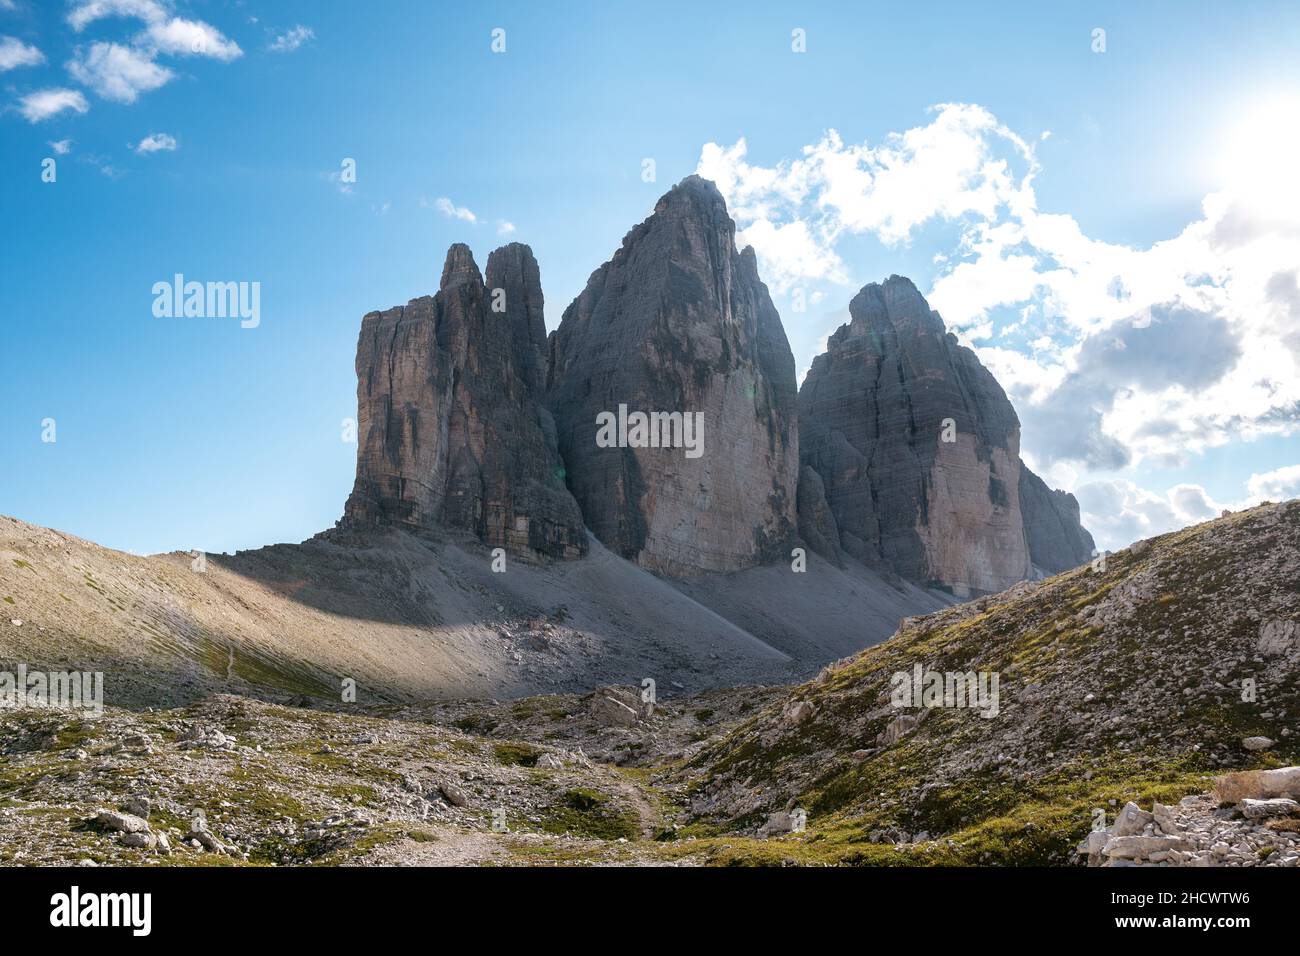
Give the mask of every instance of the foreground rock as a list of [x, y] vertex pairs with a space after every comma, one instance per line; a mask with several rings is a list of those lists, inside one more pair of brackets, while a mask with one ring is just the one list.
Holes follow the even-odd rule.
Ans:
[[[466, 699], [397, 707], [391, 705], [314, 710], [221, 695], [182, 709], [131, 712], [110, 707], [93, 719], [42, 709], [5, 710], [0, 725], [0, 866], [65, 865], [426, 865], [486, 863], [553, 864], [557, 854], [577, 863], [698, 864], [700, 853], [688, 841], [672, 838], [674, 805], [652, 785], [649, 768], [688, 757], [699, 745], [699, 735], [731, 729], [778, 690], [757, 688], [670, 697], [649, 708], [633, 687], [610, 685], [598, 697], [636, 704], [639, 717], [630, 724], [610, 725], [589, 706], [598, 695], [557, 694], [519, 700]], [[231, 744], [222, 748], [185, 746], [218, 733]], [[142, 736], [155, 742], [150, 748], [119, 746]], [[75, 746], [87, 755], [71, 766], [66, 757]]]
[[[1294, 867], [1300, 864], [1300, 802], [1286, 798], [1256, 799], [1239, 795], [1249, 792], [1272, 792], [1279, 782], [1300, 778], [1300, 766], [1275, 771], [1260, 771], [1227, 775], [1217, 781], [1214, 794], [1191, 795], [1181, 800], [1175, 808], [1155, 803], [1151, 814], [1132, 803], [1127, 804], [1111, 827], [1094, 832], [1077, 848], [1091, 866], [1219, 866], [1242, 867], [1267, 866]], [[1220, 794], [1239, 796], [1239, 801], [1219, 801]]]
[[1216, 799], [1223, 803], [1237, 804], [1249, 799], [1264, 800], [1279, 798], [1300, 799], [1300, 767], [1286, 767], [1282, 768], [1251, 771], [1227, 774], [1216, 779], [1213, 793]]

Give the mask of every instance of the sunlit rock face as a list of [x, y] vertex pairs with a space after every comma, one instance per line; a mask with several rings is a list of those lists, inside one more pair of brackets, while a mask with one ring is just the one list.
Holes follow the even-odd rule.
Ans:
[[[1043, 558], [1042, 569], [1059, 570], [1085, 560], [1092, 546], [1065, 498], [1049, 491], [1019, 460], [1019, 421], [1003, 390], [970, 349], [960, 346], [909, 279], [894, 276], [883, 283], [866, 285], [850, 303], [850, 321], [829, 338], [827, 351], [815, 359], [799, 394], [801, 461], [819, 476], [842, 552], [871, 565], [961, 595], [998, 591], [1036, 573], [1030, 550]], [[1031, 502], [1028, 528], [1021, 495], [1027, 486]], [[805, 496], [813, 506], [818, 498], [812, 482]]]
[[[794, 361], [778, 315], [759, 276], [753, 251], [735, 249], [735, 226], [715, 185], [692, 175], [659, 199], [651, 216], [628, 233], [612, 259], [596, 270], [551, 337], [548, 404], [554, 414], [569, 484], [589, 528], [609, 549], [650, 569], [678, 576], [701, 570], [737, 571], [786, 555], [795, 533], [798, 474], [797, 406]], [[694, 414], [702, 424], [702, 445], [695, 457], [679, 447], [636, 447], [635, 441], [606, 448], [597, 442], [597, 416], [618, 411], [621, 404], [631, 411]]]

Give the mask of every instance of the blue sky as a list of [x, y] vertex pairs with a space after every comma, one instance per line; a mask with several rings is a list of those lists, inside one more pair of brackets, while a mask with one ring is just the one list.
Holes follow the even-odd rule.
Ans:
[[[337, 520], [352, 480], [356, 446], [342, 440], [341, 421], [356, 414], [353, 360], [361, 315], [434, 290], [448, 244], [468, 241], [479, 260], [511, 238], [531, 244], [541, 265], [549, 326], [661, 193], [698, 167], [734, 177], [724, 190], [771, 286], [802, 372], [860, 285], [895, 272], [909, 275], [999, 375], [1022, 415], [1026, 455], [1054, 483], [1076, 490], [1101, 541], [1113, 546], [1253, 499], [1300, 490], [1293, 383], [1300, 378], [1299, 304], [1282, 265], [1255, 276], [1248, 263], [1288, 260], [1296, 233], [1291, 194], [1206, 212], [1203, 204], [1233, 180], [1273, 183], [1234, 142], [1299, 161], [1275, 130], [1300, 127], [1290, 96], [1300, 89], [1300, 10], [1292, 3], [997, 4], [740, 4], [490, 4], [0, 0], [0, 172], [4, 235], [0, 511], [123, 549], [225, 551], [305, 538]], [[190, 279], [261, 283], [261, 322], [154, 317], [152, 286], [180, 272]], [[885, 208], [903, 192], [883, 189], [888, 168], [910, 170], [917, 197], [995, 195], [995, 209]], [[980, 151], [977, 172], [929, 166], [907, 130]], [[1138, 320], [1104, 299], [1111, 262]], [[1222, 252], [1228, 273], [1196, 279], [1206, 249]], [[791, 226], [810, 237], [807, 249], [764, 240]], [[863, 182], [833, 162], [848, 157], [870, 176], [860, 195], [834, 203]], [[1230, 219], [1251, 242], [1225, 248], [1217, 237]], [[1112, 361], [1127, 340], [1156, 363]], [[1151, 321], [1150, 305], [1173, 295], [1180, 304]], [[1005, 164], [1008, 184], [990, 186], [989, 162]], [[1038, 213], [1037, 218], [1013, 207], [1030, 187]], [[345, 159], [356, 160], [356, 183], [339, 181]], [[1222, 342], [1269, 342], [1236, 355]], [[806, 30], [806, 53], [792, 51], [793, 29]], [[493, 28], [505, 29], [505, 53], [491, 50]], [[55, 419], [57, 441], [42, 442], [43, 420]], [[1176, 255], [1145, 254], [1178, 236]], [[642, 181], [644, 159], [655, 160], [656, 182]], [[45, 159], [55, 160], [56, 181], [41, 180]], [[1106, 51], [1094, 52], [1094, 29], [1105, 29]], [[842, 146], [816, 149], [834, 129]], [[805, 146], [825, 161], [809, 172]]]

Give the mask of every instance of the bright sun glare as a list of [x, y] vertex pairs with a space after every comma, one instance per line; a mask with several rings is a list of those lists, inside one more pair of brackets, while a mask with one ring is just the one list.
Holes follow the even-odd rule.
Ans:
[[1300, 92], [1266, 99], [1251, 107], [1243, 118], [1228, 129], [1221, 153], [1220, 180], [1231, 190], [1250, 199], [1269, 204], [1275, 214], [1284, 210], [1300, 213]]

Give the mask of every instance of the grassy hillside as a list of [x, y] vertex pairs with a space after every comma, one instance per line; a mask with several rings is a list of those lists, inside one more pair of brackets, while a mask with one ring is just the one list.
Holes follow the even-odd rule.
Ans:
[[[1137, 544], [1107, 559], [1104, 570], [1086, 567], [906, 623], [893, 639], [833, 666], [695, 757], [676, 779], [689, 791], [700, 834], [748, 832], [792, 801], [807, 812], [807, 832], [774, 839], [718, 843], [718, 860], [885, 863], [1065, 863], [1101, 808], [1110, 820], [1126, 800], [1176, 799], [1207, 788], [1209, 777], [1225, 770], [1296, 763], [1300, 746], [1300, 501], [1257, 508]], [[928, 671], [998, 674], [999, 704], [996, 717], [966, 707], [892, 707], [890, 678], [919, 664]], [[903, 714], [920, 719], [914, 730], [896, 723], [897, 741], [881, 736]], [[1247, 750], [1242, 740], [1257, 735], [1275, 741], [1267, 750]]]

